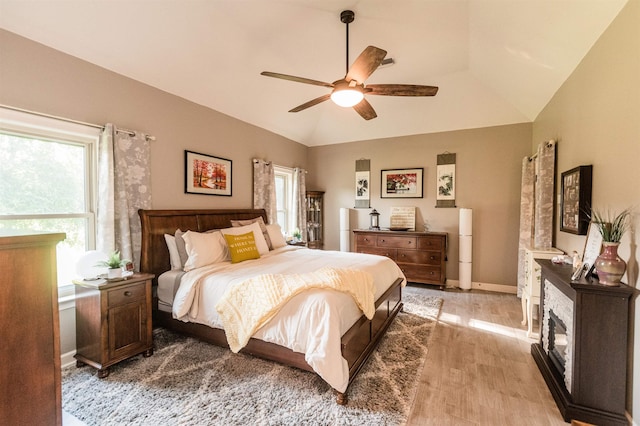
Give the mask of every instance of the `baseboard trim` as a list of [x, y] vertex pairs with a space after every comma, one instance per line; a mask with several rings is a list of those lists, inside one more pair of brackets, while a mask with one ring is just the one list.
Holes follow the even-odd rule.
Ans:
[[[513, 294], [517, 294], [517, 287], [508, 285], [487, 283], [479, 282], [472, 282], [471, 289], [503, 293]], [[448, 288], [460, 288], [459, 284], [459, 280], [447, 279], [446, 286]]]
[[75, 365], [76, 361], [74, 357], [75, 353], [76, 355], [76, 350], [75, 350], [67, 352], [61, 355], [61, 367], [64, 368], [73, 365]]

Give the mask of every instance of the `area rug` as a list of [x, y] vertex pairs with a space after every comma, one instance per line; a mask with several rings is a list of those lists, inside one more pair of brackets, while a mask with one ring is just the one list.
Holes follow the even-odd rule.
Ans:
[[348, 389], [348, 405], [340, 406], [335, 403], [335, 392], [315, 374], [241, 354], [234, 354], [229, 350], [188, 338], [163, 329], [154, 330], [155, 354], [148, 358], [138, 356], [111, 367], [108, 378], [98, 379], [93, 368], [86, 366], [78, 369], [74, 366], [63, 369], [62, 384], [63, 409], [89, 425], [399, 425], [405, 423], [415, 395], [416, 385], [427, 355], [427, 346], [442, 305], [442, 299], [418, 294], [404, 294], [404, 312], [399, 313], [375, 352]]

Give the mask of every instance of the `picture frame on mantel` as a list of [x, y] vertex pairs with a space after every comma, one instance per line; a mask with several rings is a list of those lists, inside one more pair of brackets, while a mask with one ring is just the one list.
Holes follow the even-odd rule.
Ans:
[[395, 169], [381, 170], [381, 198], [423, 198], [423, 168], [413, 168], [409, 169]]
[[228, 196], [232, 196], [232, 161], [227, 159], [185, 150], [185, 193]]
[[586, 235], [589, 226], [591, 213], [592, 179], [592, 165], [583, 165], [561, 173], [561, 196], [560, 229], [561, 231], [578, 235]]

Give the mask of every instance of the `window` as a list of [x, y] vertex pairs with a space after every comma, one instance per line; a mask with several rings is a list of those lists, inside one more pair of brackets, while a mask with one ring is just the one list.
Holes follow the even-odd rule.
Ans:
[[295, 220], [295, 215], [293, 212], [293, 169], [285, 167], [274, 165], [276, 196], [277, 222], [285, 235], [292, 235], [296, 227]]
[[72, 293], [71, 280], [76, 276], [75, 267], [78, 258], [88, 250], [95, 248], [95, 195], [96, 145], [100, 129], [0, 108], [0, 217], [0, 229], [11, 229], [62, 232], [66, 233], [66, 239], [57, 245], [58, 287], [70, 286], [66, 289], [60, 289], [60, 296]]

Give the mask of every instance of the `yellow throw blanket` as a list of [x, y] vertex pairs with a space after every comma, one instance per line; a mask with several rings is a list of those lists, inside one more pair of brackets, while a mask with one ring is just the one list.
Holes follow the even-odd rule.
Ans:
[[373, 278], [370, 273], [364, 271], [348, 269], [338, 269], [325, 267], [312, 272], [300, 274], [265, 274], [254, 277], [233, 286], [216, 305], [216, 309], [222, 319], [229, 346], [234, 353], [240, 351], [248, 342], [252, 335], [270, 320], [288, 300], [305, 290], [315, 288], [332, 289], [350, 294], [368, 319], [372, 319], [375, 312]]

